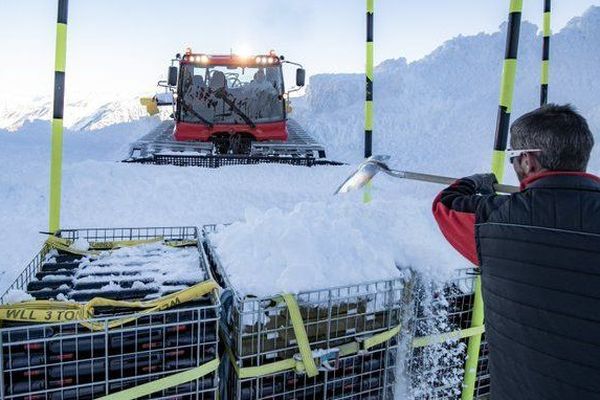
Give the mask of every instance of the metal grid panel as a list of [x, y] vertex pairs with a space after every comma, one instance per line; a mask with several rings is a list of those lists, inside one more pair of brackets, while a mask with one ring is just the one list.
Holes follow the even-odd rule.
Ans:
[[[402, 319], [410, 305], [411, 274], [407, 273], [407, 279], [386, 280], [326, 289], [301, 292], [296, 295], [311, 349], [327, 351], [348, 343], [386, 331], [405, 323]], [[226, 372], [225, 399], [392, 399], [395, 382], [396, 357], [399, 345], [397, 338], [393, 339], [362, 354], [343, 357], [335, 369], [321, 372], [317, 377], [311, 378], [291, 372], [278, 373], [259, 378], [239, 379], [230, 363], [225, 364]], [[276, 295], [262, 298], [241, 297], [232, 286], [208, 239], [204, 248], [216, 278], [231, 291], [224, 303], [224, 323], [222, 327], [227, 345], [236, 364], [241, 368], [264, 365], [294, 357], [299, 351], [287, 307]], [[213, 230], [215, 226], [206, 226], [205, 232]]]
[[[75, 322], [47, 324], [5, 323], [0, 331], [0, 399], [52, 400], [63, 399], [90, 399], [135, 386], [201, 365], [215, 358], [218, 351], [219, 301], [215, 294], [175, 308], [142, 316], [120, 327], [108, 329], [110, 321], [122, 317], [126, 310], [103, 307], [95, 310], [100, 317], [94, 320], [103, 323], [105, 330], [91, 331]], [[59, 236], [73, 240], [84, 236], [89, 242], [162, 238], [176, 240], [199, 238], [196, 227], [168, 227], [164, 228], [134, 228], [63, 230]], [[151, 398], [216, 399], [218, 380], [215, 372], [205, 377], [152, 395]], [[10, 288], [24, 289], [39, 268], [48, 250], [46, 246]], [[199, 253], [199, 270], [205, 275], [211, 276]]]
[[234, 375], [229, 382], [229, 388], [228, 399], [235, 398], [244, 400], [259, 399], [279, 400], [288, 399], [309, 399], [313, 400], [328, 399], [393, 399], [393, 389], [395, 382], [395, 348], [389, 349], [383, 348], [366, 354], [347, 357], [340, 360], [338, 368], [332, 371], [322, 373], [315, 378], [311, 378], [291, 372], [282, 372], [259, 378], [251, 379], [245, 379], [237, 383]]
[[[457, 331], [470, 327], [474, 297], [473, 292], [474, 276], [471, 270], [462, 270], [459, 276], [443, 285], [420, 282], [415, 293], [415, 317], [412, 337], [420, 337]], [[411, 397], [416, 400], [451, 399], [460, 399], [468, 339], [459, 339], [412, 349], [407, 359], [407, 373], [409, 377]], [[486, 399], [489, 395], [489, 374], [487, 370], [487, 342], [482, 340], [476, 385], [475, 398]]]
[[[166, 311], [139, 318], [123, 327], [93, 332], [77, 324], [12, 325], [1, 330], [3, 386], [3, 399], [75, 399], [92, 398], [131, 387], [203, 364], [215, 358], [217, 351], [218, 315], [214, 305], [197, 305], [186, 308]], [[205, 378], [158, 394], [152, 398], [159, 398], [174, 393], [192, 396], [196, 399], [214, 399], [216, 384], [214, 374]], [[95, 320], [106, 325], [117, 316]]]
[[66, 239], [75, 240], [82, 237], [91, 242], [117, 241], [120, 240], [139, 240], [157, 238], [162, 238], [170, 240], [179, 240], [198, 239], [198, 228], [190, 226], [184, 227], [164, 227], [112, 228], [96, 228], [64, 229], [59, 232], [59, 236]]
[[490, 384], [489, 361], [489, 347], [485, 335], [483, 333], [477, 370], [477, 381], [476, 381], [474, 397], [477, 399], [486, 400], [490, 398]]

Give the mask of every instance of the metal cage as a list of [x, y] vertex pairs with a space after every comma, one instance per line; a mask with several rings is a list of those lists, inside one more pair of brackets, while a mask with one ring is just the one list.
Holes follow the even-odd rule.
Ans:
[[[97, 317], [93, 321], [104, 326], [102, 330], [91, 330], [75, 321], [63, 323], [34, 324], [23, 322], [4, 323], [0, 329], [0, 399], [24, 400], [94, 399], [196, 367], [214, 359], [218, 356], [220, 303], [217, 295], [211, 294], [194, 301], [161, 311], [142, 315], [131, 322], [109, 329], [110, 322], [131, 315], [124, 308], [104, 307], [95, 310]], [[57, 235], [62, 238], [73, 240], [83, 237], [91, 243], [100, 242], [161, 238], [167, 240], [181, 240], [200, 239], [196, 227], [169, 227], [165, 228], [130, 228], [62, 230]], [[214, 373], [172, 388], [157, 392], [146, 398], [208, 399], [217, 399], [218, 375]], [[45, 259], [51, 248], [46, 244], [8, 290], [24, 290], [45, 267]], [[202, 251], [198, 246], [198, 282], [208, 279], [212, 276], [201, 255]]]
[[[429, 337], [464, 330], [470, 327], [473, 308], [475, 271], [466, 269], [459, 271], [456, 277], [443, 284], [438, 284], [422, 281], [417, 282], [414, 299], [414, 319], [411, 326], [413, 338]], [[463, 339], [451, 339], [440, 342], [434, 341], [425, 345], [414, 345], [406, 357], [406, 373], [410, 382], [409, 397], [415, 400], [459, 400], [461, 396], [468, 337]], [[487, 368], [488, 350], [487, 342], [482, 340], [474, 395], [475, 399], [487, 399], [489, 395], [489, 373]]]
[[[340, 358], [334, 367], [320, 369], [320, 374], [313, 378], [291, 371], [279, 372], [260, 377], [248, 378], [239, 378], [233, 364], [240, 368], [262, 366], [295, 357], [299, 349], [286, 305], [278, 299], [277, 295], [260, 298], [240, 295], [238, 290], [232, 285], [206, 234], [205, 245], [207, 262], [211, 267], [216, 278], [226, 291], [222, 297], [223, 313], [221, 328], [229, 360], [223, 363], [222, 382], [224, 399], [393, 399], [400, 342], [396, 337], [368, 351]], [[327, 353], [347, 343], [384, 332], [404, 323], [403, 318], [411, 302], [411, 274], [407, 273], [405, 279], [385, 280], [320, 290], [302, 291], [296, 296], [312, 351]], [[203, 229], [207, 234], [214, 230], [215, 226], [207, 226]]]
[[[372, 335], [401, 324], [402, 330], [400, 336], [370, 353], [344, 358], [337, 370], [322, 372], [317, 378], [308, 378], [293, 371], [276, 373], [265, 377], [239, 379], [231, 361], [240, 368], [265, 365], [294, 356], [298, 351], [293, 329], [285, 306], [273, 296], [264, 298], [241, 297], [231, 282], [208, 238], [205, 243], [205, 254], [216, 278], [227, 291], [222, 300], [224, 306], [222, 329], [231, 363], [225, 362], [223, 376], [224, 399], [387, 399], [399, 396], [416, 400], [443, 399], [460, 399], [464, 372], [467, 339], [446, 340], [440, 343], [434, 341], [425, 345], [415, 345], [417, 339], [463, 330], [470, 327], [473, 304], [473, 285], [475, 276], [473, 270], [460, 270], [456, 277], [443, 284], [434, 284], [407, 271], [404, 279], [374, 282], [298, 293], [297, 298], [312, 349], [329, 349], [358, 337]], [[487, 370], [488, 345], [483, 339], [478, 367], [475, 398], [486, 399], [489, 395], [489, 374]], [[214, 231], [216, 226], [204, 226], [205, 236]]]

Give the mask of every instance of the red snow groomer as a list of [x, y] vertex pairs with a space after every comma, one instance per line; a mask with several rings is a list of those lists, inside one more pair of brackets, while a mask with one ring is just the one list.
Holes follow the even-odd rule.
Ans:
[[[188, 48], [183, 56], [177, 53], [168, 70], [168, 80], [157, 83], [166, 90], [152, 98], [141, 99], [150, 114], [157, 114], [159, 106], [172, 106], [171, 119], [164, 122], [150, 133], [131, 145], [128, 161], [162, 164], [191, 165], [213, 167], [236, 164], [251, 164], [263, 162], [276, 162], [301, 165], [332, 164], [325, 159], [325, 149], [304, 131], [296, 121], [288, 118], [290, 93], [298, 90], [305, 85], [305, 71], [300, 64], [291, 62], [271, 51], [267, 54], [248, 56], [234, 55], [213, 55], [194, 53]], [[283, 70], [284, 63], [296, 66], [296, 85], [290, 91], [285, 89]]]

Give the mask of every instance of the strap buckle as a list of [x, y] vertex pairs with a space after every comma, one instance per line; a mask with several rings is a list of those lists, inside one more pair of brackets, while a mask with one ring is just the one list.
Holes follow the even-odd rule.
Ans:
[[369, 353], [368, 349], [365, 348], [366, 344], [365, 343], [365, 339], [364, 337], [360, 337], [355, 339], [357, 344], [358, 344], [358, 350], [356, 354], [360, 356], [363, 356], [369, 354]]
[[[326, 372], [334, 371], [338, 369], [340, 365], [340, 348], [331, 348], [329, 349], [318, 349], [311, 352], [313, 360], [314, 359], [319, 371]], [[294, 355], [294, 360], [298, 363], [302, 363], [302, 355], [298, 353]]]
[[[324, 372], [334, 371], [338, 369], [340, 365], [340, 350], [337, 348], [330, 348], [332, 349], [323, 350], [321, 354], [316, 357], [316, 363], [318, 366], [319, 371], [326, 371]], [[316, 350], [317, 353], [322, 350]]]

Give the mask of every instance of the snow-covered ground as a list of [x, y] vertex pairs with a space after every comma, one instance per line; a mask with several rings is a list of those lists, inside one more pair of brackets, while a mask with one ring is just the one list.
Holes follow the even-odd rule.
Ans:
[[[109, 158], [120, 154], [121, 138], [117, 132], [104, 135], [104, 141], [93, 142], [92, 149], [81, 145], [90, 137], [76, 132], [66, 135], [63, 192], [62, 225], [68, 227], [176, 226], [234, 222], [267, 211], [281, 217], [272, 221], [279, 223], [290, 222], [282, 213], [298, 207], [312, 209], [322, 218], [327, 218], [329, 212], [338, 209], [332, 217], [335, 222], [345, 218], [343, 227], [368, 226], [372, 229], [380, 225], [382, 232], [390, 226], [385, 226], [386, 218], [395, 218], [398, 230], [405, 224], [407, 233], [414, 229], [409, 223], [419, 223], [414, 214], [423, 216], [426, 229], [431, 232], [433, 222], [427, 210], [431, 199], [438, 187], [406, 183], [400, 184], [382, 176], [374, 188], [374, 202], [368, 206], [362, 206], [360, 196], [333, 197], [333, 192], [352, 170], [351, 166], [309, 168], [278, 165], [268, 165], [229, 167], [213, 170], [209, 169], [123, 164]], [[48, 206], [48, 139], [30, 132], [23, 134], [0, 133], [0, 159], [4, 162], [0, 176], [0, 219], [5, 229], [0, 231], [0, 291], [5, 288], [39, 249], [45, 237], [36, 232], [47, 230]], [[416, 203], [414, 193], [418, 193], [424, 201]], [[378, 219], [368, 222], [360, 220], [378, 215]], [[329, 287], [329, 282], [316, 282], [317, 286]], [[407, 207], [406, 213], [407, 219], [403, 222], [402, 207]], [[381, 235], [382, 239], [389, 240], [390, 235]], [[444, 244], [439, 238], [432, 241]]]
[[[63, 227], [177, 225], [198, 225], [238, 221], [250, 214], [259, 220], [282, 224], [297, 223], [286, 211], [310, 210], [313, 220], [332, 218], [325, 227], [332, 233], [338, 220], [345, 229], [352, 227], [374, 230], [366, 238], [390, 230], [382, 239], [403, 242], [387, 256], [400, 258], [414, 249], [416, 254], [443, 244], [427, 210], [439, 186], [396, 181], [379, 176], [374, 187], [374, 203], [364, 207], [357, 196], [333, 198], [332, 193], [353, 166], [307, 168], [273, 165], [229, 167], [216, 170], [122, 164], [117, 161], [126, 155], [129, 143], [149, 131], [160, 120], [143, 116], [143, 110], [134, 98], [113, 102], [67, 99], [64, 172], [62, 222]], [[498, 33], [454, 38], [422, 60], [408, 64], [402, 59], [385, 61], [376, 70], [376, 115], [374, 140], [376, 152], [393, 154], [392, 164], [407, 169], [456, 176], [487, 170], [489, 166], [498, 96], [498, 87], [505, 35], [504, 28]], [[7, 286], [39, 248], [45, 237], [36, 233], [47, 229], [49, 143], [48, 100], [40, 99], [25, 105], [4, 105], [0, 107], [0, 221], [4, 229], [0, 230], [0, 291]], [[356, 163], [361, 158], [364, 78], [361, 74], [313, 76], [306, 97], [295, 102], [295, 115], [323, 143], [334, 158]], [[596, 74], [600, 64], [600, 7], [594, 7], [553, 37], [550, 97], [552, 101], [570, 101], [581, 109], [596, 133], [600, 128], [600, 101], [597, 95], [600, 88]], [[523, 24], [515, 116], [537, 105], [539, 60], [541, 39], [535, 26]], [[600, 172], [598, 145], [590, 167], [592, 172]], [[467, 265], [456, 259], [456, 269]], [[514, 177], [508, 172], [508, 182], [514, 183]]]
[[[63, 182], [62, 226], [66, 228], [205, 225], [235, 222], [212, 238], [236, 286], [247, 293], [259, 295], [327, 287], [396, 276], [396, 265], [416, 268], [433, 279], [431, 297], [440, 295], [439, 283], [470, 264], [453, 251], [438, 232], [430, 212], [430, 203], [441, 187], [378, 176], [372, 190], [374, 201], [363, 205], [361, 192], [334, 197], [333, 192], [352, 170], [362, 155], [364, 76], [360, 74], [337, 74], [312, 77], [307, 96], [295, 101], [295, 117], [326, 146], [331, 157], [352, 163], [346, 166], [306, 168], [281, 165], [242, 166], [207, 169], [125, 164], [118, 161], [125, 157], [129, 144], [158, 124], [160, 119], [147, 117], [135, 98], [67, 100]], [[456, 176], [485, 171], [489, 166], [497, 104], [498, 87], [506, 27], [497, 33], [454, 38], [420, 61], [408, 64], [402, 59], [384, 61], [375, 72], [376, 92], [375, 152], [393, 154], [391, 164], [405, 169]], [[42, 245], [48, 219], [50, 99], [37, 99], [25, 104], [0, 105], [0, 267], [0, 294], [5, 290]], [[600, 131], [600, 82], [596, 77], [600, 64], [600, 7], [594, 7], [552, 38], [551, 101], [572, 102], [584, 113], [596, 135]], [[537, 105], [539, 60], [541, 40], [535, 27], [524, 23], [514, 115], [521, 114]], [[439, 363], [450, 363], [465, 350], [459, 346], [454, 354], [433, 345], [423, 368], [438, 371]], [[448, 328], [443, 311], [432, 320], [439, 325], [425, 327], [444, 333]], [[600, 153], [598, 144], [590, 166], [591, 172], [600, 173]], [[455, 370], [448, 386], [457, 387], [463, 371]], [[431, 381], [424, 379], [418, 390], [428, 393]], [[516, 183], [510, 171], [506, 174], [509, 183]], [[425, 305], [445, 301], [426, 299]]]

